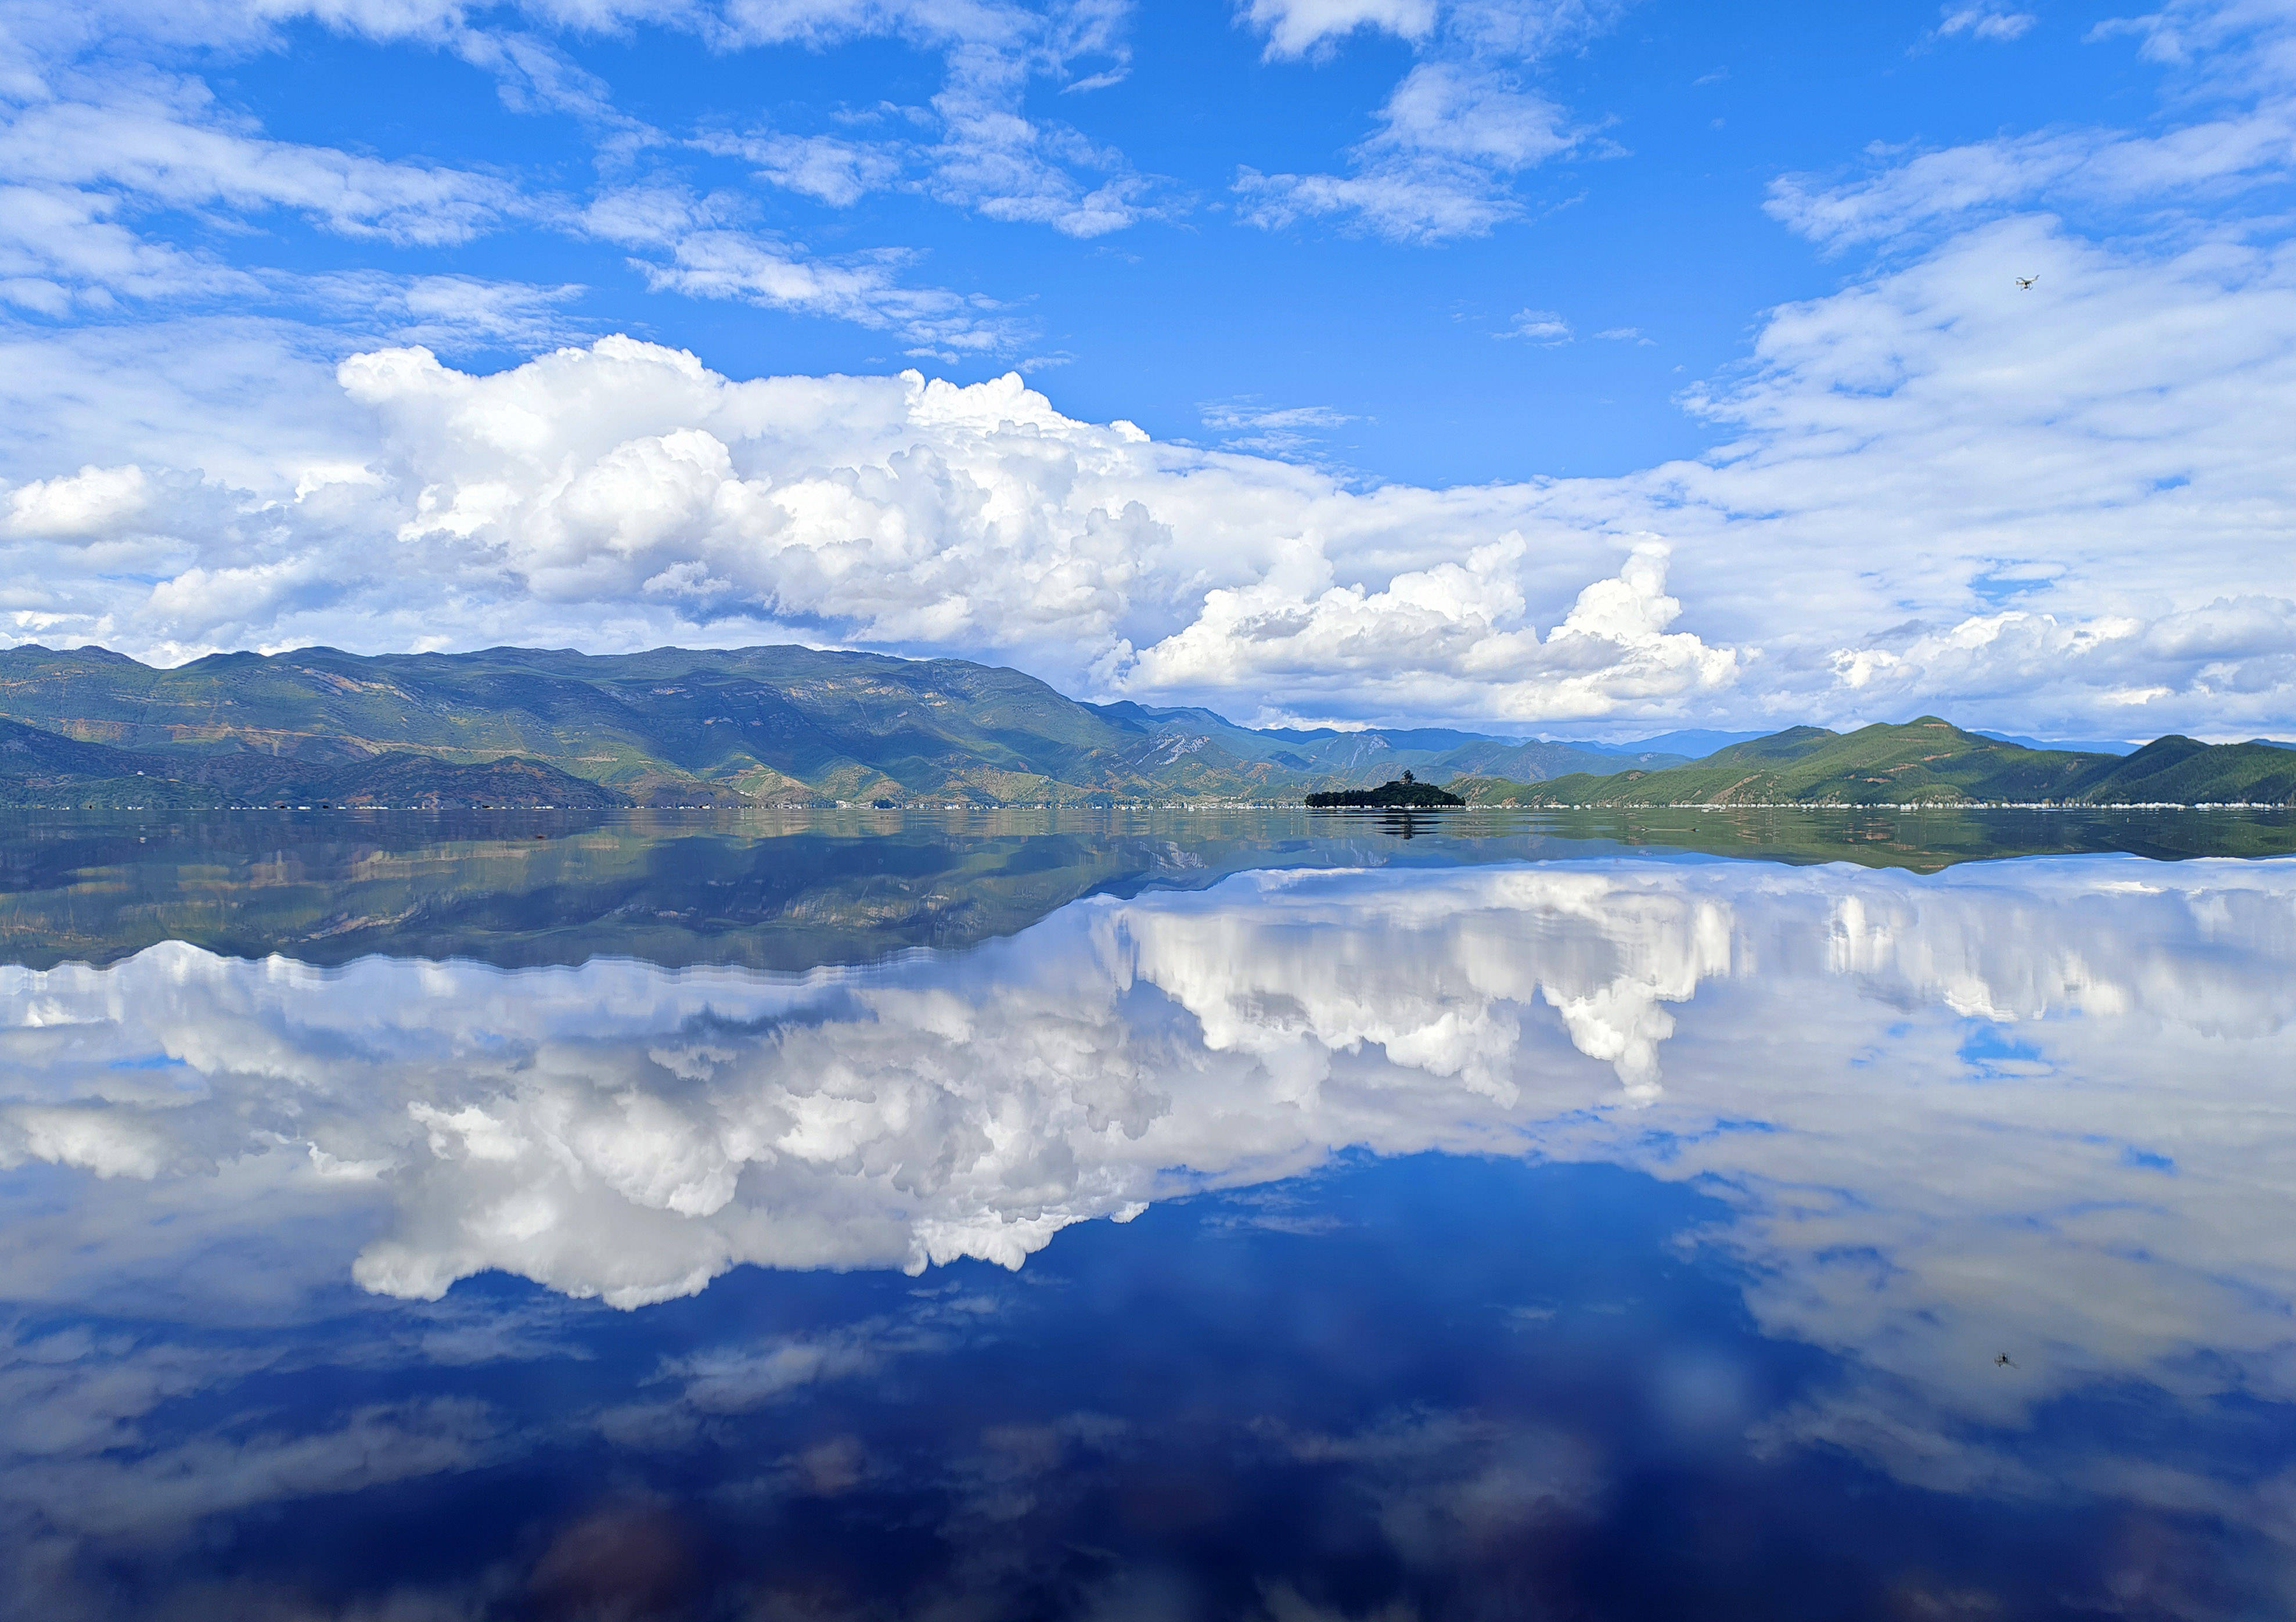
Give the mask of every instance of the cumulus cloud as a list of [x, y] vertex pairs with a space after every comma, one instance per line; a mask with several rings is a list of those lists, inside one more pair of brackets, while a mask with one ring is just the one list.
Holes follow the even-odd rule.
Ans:
[[[434, 636], [465, 615], [474, 635], [557, 637], [578, 622], [590, 641], [618, 622], [633, 642], [758, 640], [811, 624], [890, 646], [987, 644], [1075, 684], [1148, 692], [1151, 682], [1224, 681], [1292, 669], [1267, 696], [1345, 701], [1307, 655], [1324, 643], [1388, 660], [1377, 702], [1411, 704], [1413, 672], [1441, 676], [1440, 703], [1455, 703], [1484, 672], [1606, 711], [1635, 709], [1680, 683], [1726, 679], [1730, 657], [1667, 625], [1679, 610], [1641, 561], [1628, 569], [1642, 618], [1591, 620], [1587, 580], [1613, 573], [1632, 538], [1557, 535], [1538, 556], [1519, 522], [1453, 562], [1461, 541], [1512, 509], [1421, 491], [1352, 494], [1330, 475], [1282, 462], [1158, 444], [1129, 424], [1080, 424], [1013, 378], [968, 388], [902, 378], [726, 380], [689, 356], [616, 338], [486, 377], [450, 369], [424, 350], [373, 351], [342, 365], [339, 386], [370, 426], [279, 466], [240, 494], [195, 480], [141, 524], [175, 560], [124, 618], [114, 602], [84, 621], [145, 651], [308, 634], [311, 640]], [[47, 635], [106, 588], [53, 570], [18, 604], [20, 635]], [[1302, 617], [1292, 640], [1250, 651], [1238, 638], [1265, 638], [1290, 600]], [[1382, 569], [1375, 587], [1344, 578], [1352, 559]]]
[[[1193, 625], [1116, 666], [1124, 681], [1155, 690], [1274, 690], [1301, 693], [1332, 683], [1328, 672], [1348, 670], [1347, 684], [1395, 700], [1409, 691], [1457, 694], [1481, 688], [1510, 713], [1597, 715], [1727, 684], [1737, 670], [1734, 651], [1708, 647], [1693, 634], [1667, 632], [1681, 606], [1664, 593], [1667, 547], [1647, 540], [1636, 546], [1617, 576], [1590, 585], [1545, 639], [1524, 622], [1526, 604], [1514, 578], [1528, 544], [1516, 533], [1471, 553], [1465, 562], [1396, 575], [1381, 592], [1333, 584], [1303, 557], [1256, 586], [1212, 590]], [[1325, 705], [1340, 695], [1318, 693]]]
[[26, 483], [9, 494], [9, 531], [19, 536], [78, 538], [104, 534], [142, 512], [147, 497], [147, 485], [140, 468], [131, 464], [110, 470], [86, 465], [78, 474]]
[[[328, 381], [310, 356], [184, 340], [182, 365], [146, 366], [132, 398], [96, 406], [84, 339], [23, 350], [18, 421], [79, 453], [59, 467], [36, 439], [17, 451], [18, 489], [134, 462], [145, 479], [150, 586], [29, 552], [12, 602], [20, 638], [102, 639], [159, 658], [236, 645], [433, 645], [517, 638], [611, 647], [810, 635], [1013, 660], [1072, 690], [1181, 699], [1291, 716], [1501, 719], [1711, 714], [1801, 721], [1948, 707], [1993, 725], [2252, 733], [2279, 723], [2291, 688], [2273, 634], [2283, 596], [2219, 582], [2269, 578], [2279, 543], [2268, 516], [2290, 477], [2273, 403], [2296, 397], [2296, 277], [2284, 253], [2213, 242], [2168, 261], [2116, 258], [2030, 221], [1987, 225], [1888, 275], [1773, 315], [1748, 375], [1691, 398], [1738, 437], [1720, 455], [1625, 478], [1461, 489], [1352, 488], [1312, 466], [1155, 442], [1130, 425], [1079, 423], [1014, 379], [959, 389], [920, 377], [726, 380], [687, 355], [616, 338], [483, 377], [414, 351], [370, 351]], [[1325, 417], [1260, 420], [1252, 403], [1208, 406], [1208, 422], [1238, 439], [1314, 433]], [[2042, 269], [2046, 299], [2002, 283], [2004, 261]], [[298, 403], [272, 420], [228, 405], [238, 375], [247, 398]]]
[[2052, 616], [2016, 610], [1967, 618], [1949, 627], [1918, 632], [1899, 646], [1874, 645], [1837, 651], [1836, 669], [1850, 689], [1898, 703], [1910, 694], [1981, 703], [2009, 692], [2079, 692], [2102, 706], [2123, 709], [2128, 727], [2144, 729], [2144, 709], [2161, 700], [2200, 694], [2280, 693], [2296, 688], [2296, 601], [2251, 594], [2218, 599], [2199, 609], [2144, 619], [2127, 616], [2063, 624]]

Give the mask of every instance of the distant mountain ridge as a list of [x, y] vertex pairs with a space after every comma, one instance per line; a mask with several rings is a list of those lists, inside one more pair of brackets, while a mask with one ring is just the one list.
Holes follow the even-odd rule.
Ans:
[[1158, 732], [1204, 736], [1241, 758], [1259, 760], [1303, 774], [1335, 774], [1353, 781], [1370, 772], [1393, 775], [1406, 768], [1419, 774], [1488, 775], [1534, 781], [1574, 771], [1615, 770], [1621, 757], [1646, 769], [1688, 762], [1688, 754], [1637, 746], [1503, 738], [1452, 729], [1246, 729], [1203, 708], [1162, 709], [1125, 701], [1086, 707], [1118, 721]]
[[[1197, 799], [1299, 803], [1311, 793], [1372, 787], [1408, 771], [1481, 804], [1542, 806], [2288, 800], [2296, 797], [2296, 753], [2269, 742], [2215, 746], [2170, 737], [2127, 756], [2027, 748], [1930, 718], [1841, 735], [1810, 726], [1733, 742], [1697, 760], [1655, 750], [1495, 737], [1450, 729], [1243, 728], [1207, 709], [1078, 702], [1021, 672], [953, 659], [913, 659], [789, 646], [594, 656], [562, 650], [496, 648], [472, 653], [361, 656], [325, 648], [217, 655], [162, 670], [99, 648], [0, 650], [0, 805], [198, 807], [238, 805], [522, 806], [600, 808], [629, 805], [1013, 804]], [[1730, 735], [1684, 732], [1646, 743]]]
[[1871, 725], [1844, 735], [1806, 725], [1723, 749], [1693, 764], [1659, 770], [1568, 774], [1533, 784], [1484, 779], [1451, 784], [1472, 804], [1551, 807], [1652, 806], [2070, 804], [2096, 805], [2296, 803], [2296, 754], [2266, 742], [2214, 745], [2179, 736], [2165, 736], [2127, 755], [2032, 749], [1961, 729], [1934, 716], [1906, 724]]
[[[1614, 758], [1568, 745], [1447, 731], [1249, 730], [1207, 710], [1078, 703], [1023, 673], [953, 659], [916, 660], [789, 646], [594, 656], [562, 650], [498, 648], [472, 653], [361, 656], [325, 648], [216, 655], [163, 670], [97, 647], [59, 651], [31, 645], [0, 651], [0, 716], [54, 740], [0, 752], [0, 803], [74, 805], [320, 804], [717, 805], [953, 801], [973, 805], [1178, 798], [1277, 800], [1390, 778], [1406, 767], [1438, 778], [1470, 772], [1521, 781], [1617, 766]], [[1685, 758], [1642, 750], [1639, 764], [1665, 766]]]

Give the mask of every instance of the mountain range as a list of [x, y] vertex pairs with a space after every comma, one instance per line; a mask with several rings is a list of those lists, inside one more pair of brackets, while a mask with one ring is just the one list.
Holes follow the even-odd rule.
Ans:
[[[976, 805], [1155, 799], [1290, 799], [1414, 770], [1431, 778], [1470, 774], [1516, 781], [1619, 768], [1623, 758], [1609, 750], [1449, 731], [1252, 730], [1206, 710], [1078, 703], [1021, 672], [953, 659], [916, 660], [785, 646], [595, 657], [566, 651], [499, 648], [472, 653], [359, 656], [319, 647], [277, 654], [227, 653], [160, 669], [95, 647], [58, 651], [33, 645], [1, 651], [0, 802], [25, 805], [715, 805], [955, 802]], [[1644, 750], [1624, 758], [1644, 770], [1683, 763], [1682, 754]]]
[[[2171, 736], [2128, 755], [2030, 747], [1928, 718], [1843, 734], [1805, 725], [1767, 736], [1682, 732], [1636, 747], [1504, 738], [1448, 729], [1253, 729], [1205, 709], [1078, 702], [1024, 673], [954, 659], [920, 660], [790, 646], [595, 656], [562, 650], [500, 648], [469, 653], [360, 656], [324, 648], [211, 656], [168, 669], [97, 648], [0, 651], [0, 806], [184, 807], [263, 805], [606, 808], [636, 806], [1025, 804], [1193, 799], [1300, 802], [1311, 793], [1371, 787], [1408, 770], [1477, 804], [1546, 807], [1791, 804], [2285, 802], [2296, 799], [2296, 753], [2273, 743], [2210, 745]], [[1700, 759], [1648, 745], [1702, 743], [1726, 741]]]
[[1568, 774], [1529, 784], [1487, 778], [1451, 785], [1472, 804], [1548, 807], [1686, 806], [2053, 804], [2103, 805], [2266, 803], [2296, 802], [2296, 750], [2267, 741], [2213, 745], [2171, 734], [2126, 755], [2031, 748], [1960, 729], [1934, 716], [1901, 725], [1874, 725], [1844, 734], [1807, 725], [1726, 747], [1696, 762], [1659, 769]]

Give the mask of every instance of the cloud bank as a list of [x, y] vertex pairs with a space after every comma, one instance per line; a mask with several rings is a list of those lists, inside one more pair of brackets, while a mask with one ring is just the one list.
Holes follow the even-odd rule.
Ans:
[[[113, 381], [90, 333], [17, 342], [23, 433], [5, 520], [16, 568], [2, 609], [15, 641], [96, 642], [163, 662], [237, 646], [453, 647], [507, 641], [622, 648], [797, 639], [1011, 661], [1080, 694], [1206, 702], [1243, 716], [1535, 722], [1695, 717], [1842, 722], [1944, 709], [1984, 725], [2243, 735], [2284, 724], [2296, 692], [2296, 605], [2283, 578], [2282, 504], [2296, 474], [2270, 406], [2296, 407], [2296, 263], [2284, 251], [2211, 240], [2161, 262], [2119, 257], [2036, 220], [2007, 219], [1952, 239], [1900, 271], [1774, 315], [1747, 373], [1693, 400], [1737, 437], [1717, 455], [1620, 479], [1360, 490], [1311, 465], [1156, 441], [1128, 423], [1079, 422], [1015, 377], [960, 388], [922, 376], [726, 379], [691, 355], [617, 337], [481, 376], [414, 348], [362, 351], [331, 369], [275, 324], [184, 323], [151, 374]], [[266, 414], [231, 397], [215, 413], [217, 351], [264, 383]], [[2043, 272], [2046, 300], [1996, 274], [2006, 263]]]

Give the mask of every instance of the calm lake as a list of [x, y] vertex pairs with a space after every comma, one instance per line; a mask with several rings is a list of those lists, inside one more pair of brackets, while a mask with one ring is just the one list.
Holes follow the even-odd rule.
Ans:
[[2296, 818], [2279, 813], [1651, 814], [1639, 817], [855, 812], [825, 815], [22, 816], [0, 823], [0, 1614], [11, 1618], [878, 1619], [2286, 1618], [2296, 1606]]

